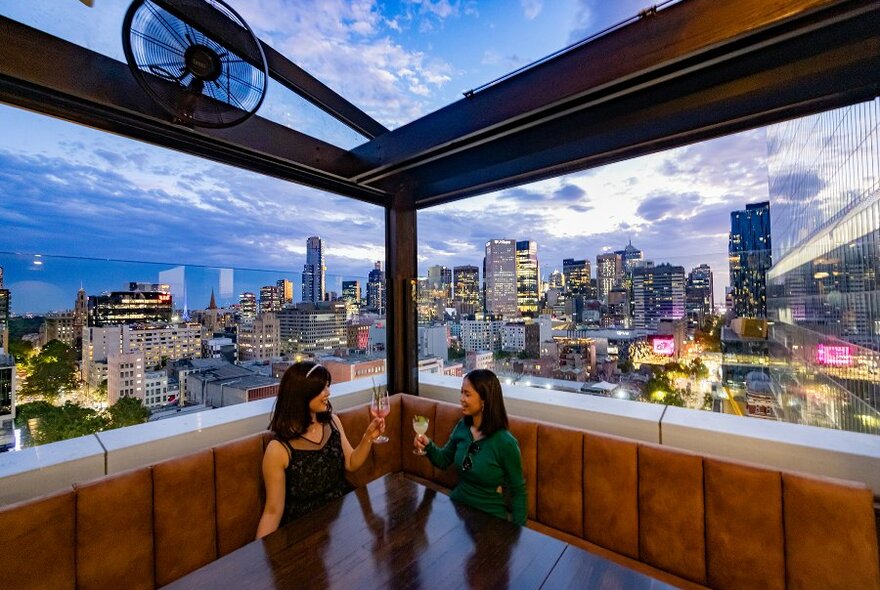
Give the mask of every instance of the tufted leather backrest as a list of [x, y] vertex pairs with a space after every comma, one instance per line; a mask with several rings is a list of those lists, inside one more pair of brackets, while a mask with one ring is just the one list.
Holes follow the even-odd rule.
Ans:
[[[744, 588], [791, 589], [862, 588], [880, 590], [880, 567], [871, 491], [861, 484], [794, 474], [512, 416], [510, 430], [519, 441], [527, 485], [529, 517], [538, 523], [691, 582], [723, 590]], [[72, 490], [0, 508], [0, 527], [9, 550], [0, 552], [0, 587], [8, 578], [23, 588], [152, 588], [164, 585], [253, 540], [263, 505], [262, 456], [272, 434], [258, 433], [217, 447], [75, 486]], [[461, 414], [457, 405], [399, 394], [392, 397], [392, 412], [386, 420], [390, 443], [372, 446], [370, 460], [352, 479], [360, 484], [400, 469], [449, 487], [455, 486], [455, 471], [433, 469], [425, 459], [412, 454], [412, 415], [421, 414], [432, 420], [427, 434], [442, 446]], [[368, 408], [362, 405], [338, 413], [350, 442], [357, 444], [370, 420]]]
[[0, 582], [5, 578], [10, 582], [8, 586], [0, 583], [4, 587], [15, 587], [24, 590], [43, 588], [71, 590], [75, 587], [76, 576], [75, 543], [76, 495], [73, 489], [54, 494], [9, 505], [0, 510], [0, 530], [3, 537], [4, 550], [0, 551]]
[[216, 521], [216, 499], [214, 485], [214, 457], [211, 448], [193, 454], [164, 461], [153, 466], [153, 512], [155, 543], [155, 575], [156, 585], [161, 587], [210, 562], [217, 558]]
[[214, 468], [214, 485], [216, 500], [217, 557], [228, 554], [254, 539], [264, 503], [264, 493], [262, 475], [263, 435], [260, 433], [229, 442], [213, 448]]
[[152, 468], [147, 467], [105, 477], [95, 481], [74, 486], [76, 493], [76, 572], [77, 588], [85, 590], [111, 588], [152, 589], [154, 585]]

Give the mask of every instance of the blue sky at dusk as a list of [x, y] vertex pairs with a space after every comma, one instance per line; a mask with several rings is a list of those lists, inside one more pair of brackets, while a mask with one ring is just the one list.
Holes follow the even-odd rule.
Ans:
[[[293, 280], [298, 295], [307, 236], [319, 235], [327, 242], [328, 289], [339, 290], [341, 279], [364, 279], [376, 260], [384, 259], [384, 213], [380, 208], [0, 104], [0, 261], [16, 314], [70, 307], [81, 283], [89, 294], [123, 287], [129, 280], [157, 281], [160, 273], [185, 264], [189, 308], [204, 307], [213, 288], [222, 304], [236, 301], [238, 293], [286, 278]], [[283, 0], [229, 0], [258, 36], [391, 129], [462, 98], [460, 94], [639, 12], [645, 2], [588, 0], [423, 1], [375, 2], [368, 0], [293, 1]], [[537, 240], [542, 273], [547, 275], [569, 257], [594, 259], [602, 251], [622, 248], [630, 239], [650, 259], [692, 267], [707, 261], [716, 272], [716, 301], [727, 284], [727, 238], [730, 211], [767, 198], [765, 132], [757, 130], [434, 208], [419, 212], [419, 265], [423, 271], [432, 264], [481, 266], [484, 242], [495, 237]], [[128, 1], [96, 0], [92, 9], [75, 0], [31, 2], [0, 0], [0, 13], [123, 61], [121, 23]], [[274, 84], [258, 114], [348, 149], [365, 140]], [[234, 268], [234, 284], [221, 284], [219, 268]]]

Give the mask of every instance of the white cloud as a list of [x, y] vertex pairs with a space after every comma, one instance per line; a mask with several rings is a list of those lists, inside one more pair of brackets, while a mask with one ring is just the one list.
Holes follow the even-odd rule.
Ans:
[[531, 20], [535, 19], [540, 13], [543, 7], [543, 2], [540, 0], [521, 0], [521, 5], [526, 19]]
[[[380, 7], [372, 0], [341, 0], [294, 2], [287, 0], [255, 0], [242, 9], [244, 18], [255, 28], [260, 36], [273, 44], [276, 49], [352, 102], [382, 122], [393, 127], [410, 121], [426, 113], [430, 105], [423, 99], [451, 80], [451, 67], [442, 61], [405, 48], [383, 33], [383, 23], [390, 29], [400, 30], [400, 19], [396, 18], [392, 27], [381, 14]], [[453, 15], [459, 5], [442, 2], [421, 4], [421, 9], [436, 15]]]

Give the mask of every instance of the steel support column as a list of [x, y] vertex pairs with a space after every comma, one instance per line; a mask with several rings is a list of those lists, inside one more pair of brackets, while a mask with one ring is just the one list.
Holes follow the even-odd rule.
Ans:
[[389, 392], [393, 393], [402, 392], [418, 394], [418, 341], [416, 303], [417, 297], [417, 241], [416, 212], [411, 187], [402, 187], [393, 194], [391, 207], [386, 207], [386, 327], [387, 380]]

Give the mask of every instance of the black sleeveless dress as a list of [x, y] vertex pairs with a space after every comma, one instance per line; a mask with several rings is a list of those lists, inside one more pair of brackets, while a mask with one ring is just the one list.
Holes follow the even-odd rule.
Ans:
[[315, 450], [302, 450], [293, 448], [287, 440], [276, 439], [287, 449], [289, 456], [289, 464], [285, 471], [285, 505], [281, 522], [282, 526], [340, 497], [352, 489], [345, 478], [344, 457], [340, 432], [330, 420], [331, 433], [327, 442], [322, 448]]

